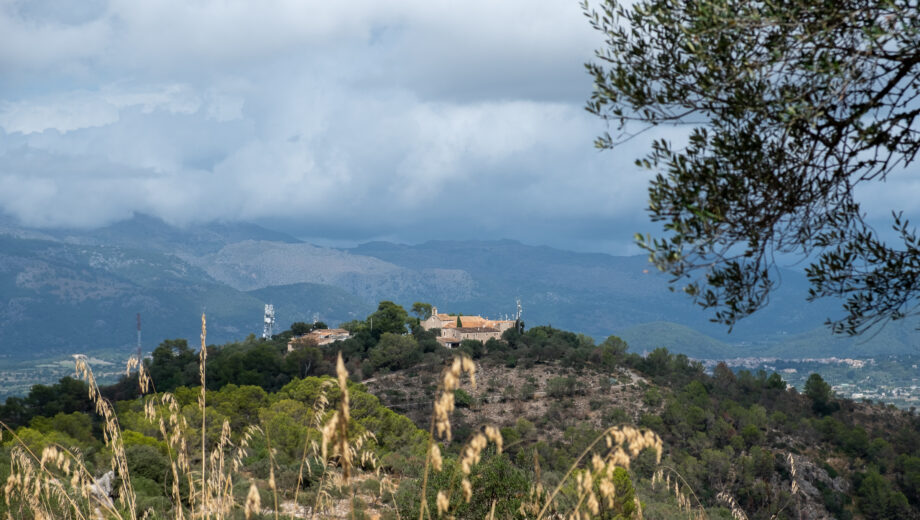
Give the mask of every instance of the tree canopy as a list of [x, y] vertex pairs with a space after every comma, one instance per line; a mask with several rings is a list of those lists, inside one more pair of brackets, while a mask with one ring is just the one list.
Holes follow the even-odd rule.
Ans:
[[431, 304], [423, 302], [414, 302], [411, 308], [411, 312], [419, 318], [419, 320], [426, 320], [431, 317], [432, 313], [433, 306]]
[[638, 237], [653, 262], [704, 307], [715, 309], [714, 320], [730, 325], [764, 306], [777, 280], [776, 255], [809, 257], [810, 297], [845, 296], [845, 316], [832, 324], [835, 331], [857, 334], [880, 322], [917, 313], [920, 302], [920, 238], [900, 212], [892, 216], [897, 238], [886, 240], [873, 230], [853, 192], [857, 185], [882, 179], [912, 162], [920, 148], [920, 13], [916, 0], [867, 0], [751, 2], [740, 0], [642, 0], [634, 3], [606, 0], [596, 9], [583, 4], [591, 23], [606, 39], [587, 68], [596, 85], [587, 110], [614, 124], [617, 130], [596, 140], [599, 148], [613, 147], [658, 124], [688, 127], [687, 142], [654, 141], [649, 154], [636, 162], [657, 172], [650, 184], [648, 211], [653, 222], [663, 223], [663, 237]]
[[387, 332], [397, 334], [404, 334], [406, 331], [406, 326], [409, 320], [408, 314], [403, 307], [390, 301], [381, 301], [378, 306], [378, 310], [366, 318], [371, 324], [370, 328], [372, 333], [378, 338]]

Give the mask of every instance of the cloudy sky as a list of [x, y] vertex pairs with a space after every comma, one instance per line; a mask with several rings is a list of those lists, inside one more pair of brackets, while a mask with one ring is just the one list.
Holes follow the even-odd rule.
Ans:
[[[643, 212], [648, 174], [631, 163], [647, 146], [639, 139], [619, 151], [599, 153], [592, 141], [605, 127], [582, 109], [592, 87], [583, 67], [601, 41], [583, 18], [577, 0], [468, 0], [460, 3], [431, 0], [316, 2], [301, 0], [154, 0], [0, 0], [0, 212], [33, 226], [97, 227], [143, 211], [180, 225], [217, 219], [256, 221], [321, 243], [344, 244], [374, 239], [416, 242], [433, 239], [514, 238], [530, 243], [619, 254], [636, 251], [630, 246], [632, 233], [649, 229]], [[896, 192], [909, 206], [918, 186]], [[888, 191], [878, 190], [873, 197], [884, 200]]]

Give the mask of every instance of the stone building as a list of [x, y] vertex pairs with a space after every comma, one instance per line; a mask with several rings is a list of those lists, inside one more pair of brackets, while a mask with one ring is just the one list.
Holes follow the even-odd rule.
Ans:
[[500, 339], [503, 332], [515, 326], [515, 320], [492, 320], [479, 316], [461, 316], [439, 313], [436, 308], [432, 308], [432, 315], [427, 319], [421, 322], [421, 326], [426, 330], [435, 328], [440, 329], [439, 343], [450, 348], [457, 345], [462, 341], [468, 339], [485, 342], [489, 339]]

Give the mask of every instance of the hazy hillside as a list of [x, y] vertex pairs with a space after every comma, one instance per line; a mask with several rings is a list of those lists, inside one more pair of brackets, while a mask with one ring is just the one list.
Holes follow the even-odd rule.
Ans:
[[8, 218], [0, 220], [0, 351], [7, 355], [67, 353], [89, 349], [128, 346], [134, 343], [134, 314], [144, 315], [144, 336], [149, 347], [166, 337], [197, 337], [197, 317], [203, 310], [209, 314], [209, 330], [216, 342], [260, 331], [262, 304], [274, 303], [280, 331], [294, 321], [322, 320], [332, 325], [364, 316], [381, 300], [393, 300], [408, 307], [415, 301], [427, 301], [444, 311], [500, 317], [515, 313], [515, 299], [522, 300], [526, 325], [548, 324], [602, 338], [612, 334], [623, 334], [636, 349], [663, 346], [701, 358], [734, 357], [758, 354], [802, 357], [837, 354], [854, 356], [906, 352], [920, 343], [920, 336], [911, 326], [890, 327], [877, 336], [855, 340], [835, 338], [820, 324], [837, 313], [835, 302], [805, 303], [807, 283], [802, 274], [787, 270], [767, 309], [738, 324], [730, 335], [724, 326], [708, 322], [711, 315], [693, 306], [687, 297], [668, 291], [666, 278], [649, 267], [646, 258], [577, 253], [511, 241], [441, 241], [410, 245], [375, 242], [344, 250], [317, 246], [250, 224], [212, 224], [180, 228], [139, 214], [130, 219], [98, 230], [39, 230], [20, 227]]
[[78, 245], [52, 241], [23, 239], [0, 235], [0, 356], [18, 358], [74, 353], [119, 347], [131, 352], [136, 342], [135, 313], [142, 314], [144, 346], [148, 350], [164, 339], [176, 337], [196, 338], [200, 327], [199, 314], [207, 312], [209, 341], [222, 342], [261, 331], [263, 304], [271, 301], [278, 305], [278, 328], [287, 328], [292, 321], [311, 320], [315, 313], [319, 319], [334, 323], [364, 316], [371, 305], [335, 287], [307, 284], [269, 288], [249, 293], [216, 281], [205, 272], [172, 255], [108, 246]]
[[655, 322], [633, 326], [616, 334], [628, 343], [632, 351], [638, 353], [649, 352], [659, 347], [665, 347], [672, 351], [683, 353], [690, 357], [699, 359], [706, 358], [729, 358], [741, 356], [743, 351], [741, 347], [734, 347], [685, 326], [668, 322]]
[[189, 260], [205, 269], [215, 279], [241, 290], [251, 290], [266, 287], [299, 283], [315, 283], [335, 286], [369, 302], [390, 299], [424, 298], [432, 300], [457, 296], [467, 296], [472, 293], [473, 281], [469, 274], [461, 270], [441, 269], [407, 269], [379, 259], [302, 243], [297, 244], [248, 240], [226, 246], [216, 253]]
[[93, 348], [115, 347], [135, 344], [135, 314], [139, 312], [143, 315], [145, 335], [149, 342], [179, 335], [194, 337], [196, 318], [204, 309], [213, 317], [209, 330], [221, 341], [239, 336], [244, 330], [241, 326], [248, 321], [255, 327], [259, 325], [262, 303], [255, 297], [215, 282], [202, 271], [172, 256], [104, 246], [77, 245], [0, 236], [0, 291], [4, 295], [0, 315], [0, 344], [5, 355], [27, 356], [57, 352], [67, 354]]
[[764, 351], [772, 357], [789, 358], [834, 356], [839, 357], [864, 357], [877, 354], [920, 354], [920, 321], [913, 319], [886, 324], [859, 337], [839, 337], [829, 336], [824, 327], [818, 328], [782, 339]]

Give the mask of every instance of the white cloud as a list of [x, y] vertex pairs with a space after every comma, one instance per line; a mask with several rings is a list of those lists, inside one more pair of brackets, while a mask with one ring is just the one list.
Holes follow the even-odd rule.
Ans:
[[0, 126], [8, 133], [20, 132], [26, 134], [40, 132], [51, 129], [61, 132], [67, 132], [75, 129], [107, 125], [118, 121], [118, 108], [96, 96], [88, 96], [83, 93], [66, 93], [51, 102], [20, 101], [16, 102], [0, 102]]
[[100, 2], [73, 12], [48, 0], [29, 9], [0, 8], [0, 48], [32, 46], [26, 55], [0, 51], [0, 128], [0, 210], [35, 225], [100, 225], [141, 210], [177, 223], [215, 219], [275, 219], [329, 231], [330, 238], [385, 236], [416, 240], [440, 231], [435, 223], [461, 210], [469, 237], [531, 236], [539, 229], [551, 230], [544, 242], [584, 238], [644, 206], [644, 179], [635, 174], [631, 156], [596, 153], [591, 142], [601, 125], [581, 109], [591, 84], [581, 68], [597, 41], [574, 2], [375, 2], [228, 1]]

